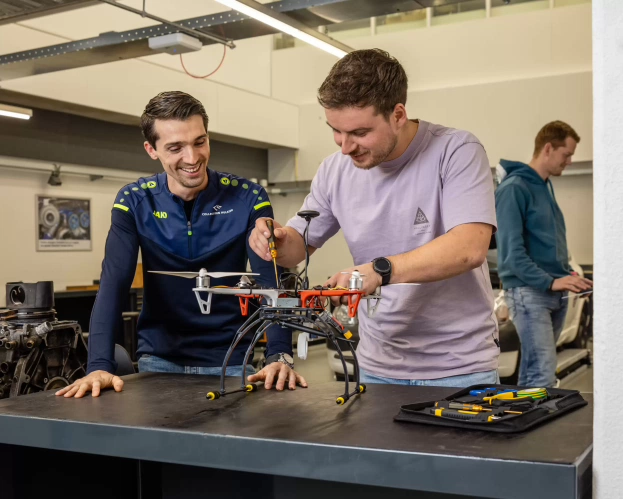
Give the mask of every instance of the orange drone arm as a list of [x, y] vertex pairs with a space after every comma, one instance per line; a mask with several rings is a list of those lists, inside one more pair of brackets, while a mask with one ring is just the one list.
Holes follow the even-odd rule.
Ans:
[[246, 317], [247, 315], [248, 317], [249, 301], [251, 299], [256, 299], [260, 298], [260, 299], [264, 296], [260, 295], [252, 295], [247, 294], [243, 295], [235, 295], [239, 297], [239, 301], [241, 310], [241, 315]]
[[305, 290], [300, 292], [302, 307], [307, 308], [319, 308], [318, 306], [314, 307], [314, 300], [318, 297], [322, 296], [331, 297], [329, 296], [342, 297], [347, 296], [348, 300], [348, 311], [349, 317], [354, 318], [356, 315], [361, 298], [364, 293], [363, 291], [347, 290]]

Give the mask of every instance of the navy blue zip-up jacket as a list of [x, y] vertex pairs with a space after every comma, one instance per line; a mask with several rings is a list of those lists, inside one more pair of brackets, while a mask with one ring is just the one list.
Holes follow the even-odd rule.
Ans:
[[554, 279], [563, 277], [571, 274], [566, 238], [566, 229], [563, 214], [555, 200], [553, 187], [549, 179], [545, 182], [535, 170], [525, 163], [513, 161], [501, 160], [500, 165], [508, 172], [495, 193], [498, 230], [496, 234], [498, 254], [498, 273], [505, 289], [527, 286], [545, 291], [550, 288]]
[[[157, 356], [182, 365], [205, 367], [220, 366], [237, 330], [247, 318], [241, 316], [238, 298], [231, 296], [213, 295], [210, 315], [202, 314], [193, 291], [196, 280], [151, 273], [147, 271], [198, 271], [202, 268], [212, 271], [246, 272], [249, 259], [253, 271], [261, 274], [254, 279], [264, 287], [275, 287], [274, 265], [258, 257], [249, 247], [248, 239], [257, 218], [274, 216], [266, 191], [260, 186], [240, 177], [207, 169], [210, 183], [195, 199], [190, 221], [186, 217], [183, 200], [170, 192], [164, 172], [128, 185], [119, 192], [112, 208], [112, 224], [107, 238], [100, 285], [90, 321], [88, 373], [98, 370], [114, 373], [117, 367], [114, 361], [114, 339], [116, 327], [121, 327], [122, 305], [133, 280], [139, 248], [142, 255], [144, 285], [143, 304], [138, 321], [138, 356], [146, 354]], [[279, 352], [292, 353], [292, 334], [290, 330], [274, 326], [268, 331], [267, 356]], [[248, 335], [233, 353], [228, 365], [241, 365], [252, 335]], [[211, 279], [211, 285], [235, 285], [240, 277]]]

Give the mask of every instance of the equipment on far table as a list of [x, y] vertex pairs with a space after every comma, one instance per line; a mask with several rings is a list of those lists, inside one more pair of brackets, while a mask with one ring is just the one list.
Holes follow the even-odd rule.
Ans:
[[87, 359], [87, 349], [80, 326], [76, 321], [57, 321], [54, 306], [53, 281], [42, 281], [35, 283], [12, 282], [6, 284], [6, 309], [0, 309], [0, 398], [12, 397], [45, 390], [56, 390], [68, 386], [78, 379], [86, 375]]

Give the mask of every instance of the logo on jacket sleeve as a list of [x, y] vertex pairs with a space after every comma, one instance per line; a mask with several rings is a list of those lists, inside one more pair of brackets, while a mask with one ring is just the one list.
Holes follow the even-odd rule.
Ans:
[[168, 216], [167, 212], [161, 211], [154, 211], [153, 214], [156, 217], [160, 219], [164, 219], [168, 218]]

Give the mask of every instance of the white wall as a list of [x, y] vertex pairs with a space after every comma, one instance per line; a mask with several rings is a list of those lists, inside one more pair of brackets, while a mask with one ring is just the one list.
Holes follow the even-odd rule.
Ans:
[[623, 350], [623, 337], [620, 326], [620, 313], [623, 300], [623, 261], [621, 257], [621, 244], [623, 240], [623, 170], [620, 165], [623, 154], [623, 97], [621, 85], [623, 78], [623, 47], [621, 29], [623, 25], [623, 3], [619, 0], [593, 0], [594, 80], [594, 129], [595, 155], [594, 159], [595, 219], [595, 249], [594, 350], [594, 453], [593, 480], [596, 499], [619, 499], [623, 488], [623, 474], [621, 470], [621, 455], [623, 451], [623, 421], [620, 416], [623, 411], [623, 399], [617, 395], [620, 385], [621, 354]]
[[[355, 48], [383, 48], [401, 61], [409, 77], [409, 91], [407, 109], [411, 117], [469, 130], [476, 134], [486, 147], [492, 164], [496, 164], [500, 157], [522, 159], [529, 158], [537, 130], [546, 122], [556, 119], [568, 120], [583, 139], [576, 152], [576, 161], [592, 160], [591, 16], [590, 5], [580, 5], [399, 32], [351, 39], [347, 42]], [[323, 158], [337, 150], [325, 121], [323, 110], [316, 102], [316, 91], [336, 61], [332, 56], [307, 47], [274, 51], [272, 69], [273, 97], [300, 105], [299, 180], [311, 180]], [[269, 167], [269, 178], [274, 181], [294, 181], [294, 172]]]
[[557, 201], [564, 215], [567, 231], [567, 241], [569, 250], [576, 262], [580, 264], [593, 264], [593, 175], [564, 175], [560, 177], [552, 178]]
[[[100, 275], [106, 237], [110, 226], [111, 208], [118, 190], [128, 182], [104, 180], [92, 182], [86, 178], [67, 175], [63, 177], [63, 185], [59, 187], [52, 187], [47, 184], [49, 173], [42, 174], [0, 169], [0, 225], [3, 229], [2, 245], [0, 243], [0, 308], [5, 305], [5, 283], [20, 280], [27, 282], [50, 280], [54, 281], [55, 290], [62, 290], [68, 285], [89, 285], [95, 279], [99, 279]], [[35, 196], [38, 194], [91, 199], [92, 251], [50, 252], [36, 252], [37, 213]]]

